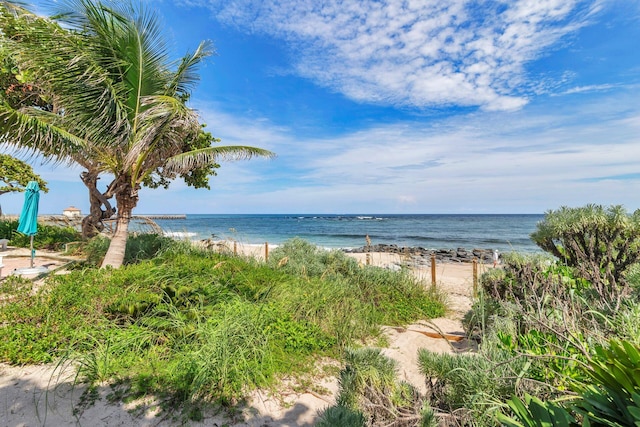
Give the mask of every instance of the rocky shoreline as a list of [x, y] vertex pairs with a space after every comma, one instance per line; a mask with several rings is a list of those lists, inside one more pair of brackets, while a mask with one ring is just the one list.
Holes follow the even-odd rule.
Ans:
[[432, 255], [434, 254], [437, 262], [461, 263], [471, 263], [474, 259], [481, 263], [493, 263], [493, 249], [486, 249], [476, 248], [469, 250], [464, 248], [450, 249], [428, 249], [420, 247], [403, 247], [393, 244], [375, 244], [377, 245], [366, 246], [350, 249], [343, 249], [347, 253], [369, 253], [379, 252], [410, 256], [413, 262], [421, 264], [430, 264]]

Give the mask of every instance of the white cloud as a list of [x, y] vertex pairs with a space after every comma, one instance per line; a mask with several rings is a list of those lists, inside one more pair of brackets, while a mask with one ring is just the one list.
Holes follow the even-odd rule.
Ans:
[[162, 200], [172, 199], [172, 206], [181, 206], [185, 212], [222, 213], [320, 213], [541, 212], [563, 205], [582, 205], [588, 203], [623, 204], [630, 209], [640, 208], [640, 199], [631, 180], [606, 180], [594, 183], [594, 178], [612, 176], [633, 176], [637, 171], [637, 160], [633, 154], [640, 152], [640, 111], [637, 106], [637, 90], [629, 93], [621, 92], [573, 105], [554, 97], [555, 105], [528, 106], [518, 113], [479, 112], [428, 123], [415, 121], [375, 126], [325, 139], [295, 135], [292, 130], [273, 126], [269, 121], [236, 119], [218, 112], [212, 107], [202, 111], [209, 122], [219, 124], [214, 133], [232, 141], [246, 135], [259, 146], [265, 141], [279, 156], [275, 160], [242, 162], [223, 165], [219, 176], [213, 179], [213, 192], [185, 190], [179, 186], [169, 196], [159, 192], [154, 196], [141, 198], [140, 212], [162, 211]]
[[607, 91], [612, 89], [617, 86], [610, 84], [603, 84], [601, 85], [595, 85], [581, 86], [575, 87], [567, 90], [562, 94], [570, 94], [581, 93], [596, 92]]
[[480, 2], [465, 0], [440, 1], [436, 0], [411, 1], [389, 0], [373, 2], [366, 0], [344, 2], [340, 1], [240, 0], [231, 2], [201, 0], [187, 2], [210, 7], [219, 20], [246, 30], [260, 32], [284, 39], [298, 52], [295, 72], [358, 101], [419, 107], [456, 105], [463, 106], [479, 106], [488, 110], [517, 110], [528, 102], [524, 88], [531, 84], [526, 81], [525, 64], [545, 54], [567, 35], [582, 27], [601, 6], [598, 0], [519, 0]]

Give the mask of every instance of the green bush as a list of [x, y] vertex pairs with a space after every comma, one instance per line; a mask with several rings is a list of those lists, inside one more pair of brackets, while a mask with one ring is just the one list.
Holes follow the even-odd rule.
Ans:
[[432, 406], [447, 413], [461, 425], [492, 425], [496, 409], [495, 402], [503, 401], [511, 397], [519, 386], [524, 388], [525, 384], [519, 384], [519, 379], [527, 369], [527, 362], [522, 358], [515, 358], [507, 352], [488, 347], [479, 354], [440, 354], [424, 349], [418, 350], [418, 362], [421, 372], [426, 376], [427, 396]]
[[366, 425], [364, 415], [359, 411], [343, 406], [331, 406], [322, 412], [319, 419], [315, 425], [315, 427], [365, 427]]
[[336, 405], [325, 410], [321, 415], [317, 425], [324, 426], [382, 426], [386, 425], [407, 426], [419, 425], [429, 427], [436, 425], [433, 413], [424, 397], [412, 386], [406, 382], [398, 381], [396, 377], [396, 362], [382, 354], [380, 349], [368, 348], [354, 350], [348, 349], [345, 355], [346, 367], [340, 372], [340, 389], [337, 399]]
[[[81, 241], [81, 234], [72, 227], [65, 227], [55, 226], [39, 223], [37, 233], [34, 237], [34, 248], [38, 249], [57, 250], [63, 249], [66, 243]], [[9, 239], [12, 246], [21, 247], [30, 247], [30, 236], [25, 235], [17, 232], [18, 224], [17, 220], [7, 221], [9, 220], [0, 220], [0, 238], [4, 238]]]
[[[515, 396], [508, 402], [515, 418], [503, 415], [499, 417], [503, 424], [514, 427], [525, 426], [541, 426], [546, 425], [569, 426], [591, 425], [598, 426], [629, 426], [640, 425], [640, 378], [637, 374], [640, 369], [640, 348], [625, 341], [611, 340], [608, 347], [602, 346], [597, 348], [594, 357], [582, 368], [588, 380], [574, 383], [573, 391], [578, 394], [572, 399], [563, 401], [565, 408], [555, 402], [545, 402], [527, 395], [524, 402]], [[553, 424], [548, 422], [553, 419]]]
[[[593, 345], [603, 341], [615, 331], [615, 326], [609, 318], [609, 307], [603, 304], [599, 295], [586, 280], [576, 276], [573, 269], [537, 255], [532, 256], [512, 255], [504, 258], [504, 269], [503, 274], [480, 278], [483, 289], [471, 311], [465, 318], [466, 327], [478, 336], [485, 335], [488, 330], [495, 330], [493, 323], [497, 317], [509, 318], [515, 326], [515, 330], [502, 334], [498, 333], [498, 346], [515, 354], [526, 354], [534, 356], [561, 356], [571, 359], [584, 360]], [[576, 374], [573, 363], [536, 363], [542, 369], [534, 377], [539, 380], [550, 381], [556, 386], [560, 386], [552, 378], [560, 381], [562, 377], [569, 378]]]
[[272, 251], [269, 258], [269, 264], [273, 267], [289, 273], [301, 276], [315, 277], [340, 276], [352, 276], [358, 269], [358, 262], [353, 258], [349, 257], [341, 251], [337, 250], [327, 250], [318, 247], [300, 238], [295, 238], [287, 241]]
[[562, 207], [555, 211], [548, 211], [543, 221], [539, 222], [536, 230], [530, 237], [541, 248], [555, 256], [565, 264], [575, 269], [577, 276], [585, 279], [590, 282], [594, 290], [603, 301], [612, 310], [619, 308], [621, 302], [631, 291], [625, 275], [630, 266], [640, 261], [640, 209], [629, 215], [621, 205], [606, 207], [599, 205], [588, 205], [580, 208]]
[[[82, 340], [76, 340], [79, 334], [99, 328], [108, 321], [102, 310], [116, 296], [120, 289], [115, 288], [103, 279], [103, 273], [89, 270], [65, 275], [55, 275], [33, 295], [30, 285], [20, 299], [10, 299], [0, 306], [0, 324], [12, 325], [9, 327], [0, 327], [0, 360], [17, 364], [51, 362], [66, 352], [70, 346], [75, 345], [80, 349], [88, 348]], [[3, 283], [3, 290], [12, 287], [19, 289], [27, 289], [24, 280], [10, 276]]]

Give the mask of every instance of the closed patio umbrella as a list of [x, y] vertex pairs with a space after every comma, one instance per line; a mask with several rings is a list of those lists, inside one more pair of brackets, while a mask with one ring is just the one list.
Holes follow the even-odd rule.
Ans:
[[20, 216], [17, 231], [26, 235], [30, 236], [31, 258], [31, 268], [34, 268], [34, 263], [35, 251], [33, 245], [34, 236], [37, 232], [37, 222], [40, 187], [36, 181], [30, 181], [25, 189], [25, 201]]

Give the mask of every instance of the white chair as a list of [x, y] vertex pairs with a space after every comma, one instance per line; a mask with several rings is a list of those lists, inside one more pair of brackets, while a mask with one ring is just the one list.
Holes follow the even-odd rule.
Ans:
[[0, 239], [0, 248], [2, 251], [6, 251], [7, 250], [7, 246], [9, 241], [8, 239]]

